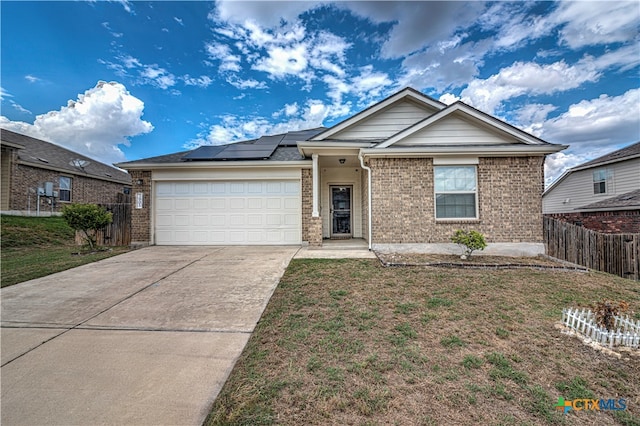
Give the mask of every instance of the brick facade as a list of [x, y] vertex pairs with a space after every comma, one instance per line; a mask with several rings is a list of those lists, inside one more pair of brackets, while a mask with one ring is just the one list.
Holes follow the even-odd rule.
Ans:
[[429, 158], [408, 159], [386, 158], [372, 158], [369, 162], [372, 172], [372, 239], [374, 243], [388, 244], [415, 243], [448, 243], [456, 229], [472, 229], [483, 233], [488, 242], [543, 242], [542, 223], [543, 157], [497, 157], [479, 159], [478, 170], [478, 198], [479, 220], [436, 221], [433, 176], [433, 161]]
[[[131, 193], [132, 201], [132, 218], [131, 245], [135, 246], [142, 245], [147, 245], [151, 243], [151, 205], [152, 199], [151, 195], [152, 179], [152, 171], [131, 170], [130, 173], [132, 180], [132, 189]], [[136, 208], [136, 201], [138, 192], [143, 194], [143, 203], [142, 208]], [[141, 181], [140, 185], [137, 181]]]
[[621, 233], [640, 233], [640, 209], [638, 210], [606, 211], [547, 214], [545, 216], [550, 217], [581, 226], [598, 232], [614, 234]]
[[[9, 210], [24, 211], [37, 211], [37, 188], [43, 187], [45, 182], [53, 182], [55, 191], [59, 191], [60, 176], [71, 177], [71, 203], [114, 203], [123, 202], [124, 188], [130, 186], [120, 183], [107, 181], [71, 173], [32, 167], [28, 165], [13, 162], [12, 166], [10, 195], [9, 200]], [[53, 211], [58, 212], [68, 203], [50, 199], [42, 196], [40, 202], [40, 210], [51, 211], [53, 201]]]
[[302, 216], [301, 220], [302, 226], [302, 241], [308, 241], [310, 246], [322, 246], [322, 222], [321, 218], [316, 218], [312, 217], [312, 210], [313, 206], [312, 202], [313, 192], [312, 186], [313, 180], [311, 169], [301, 169], [301, 196], [302, 204], [301, 208]]

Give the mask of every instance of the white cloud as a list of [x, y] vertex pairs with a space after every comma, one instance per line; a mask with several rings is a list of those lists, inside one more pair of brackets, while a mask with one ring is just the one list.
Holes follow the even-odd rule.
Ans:
[[193, 149], [203, 145], [219, 145], [246, 140], [254, 139], [264, 135], [282, 134], [286, 132], [318, 127], [322, 126], [324, 120], [336, 114], [334, 106], [324, 104], [321, 100], [309, 99], [302, 108], [296, 104], [287, 104], [273, 114], [272, 119], [285, 114], [286, 121], [277, 122], [260, 116], [250, 118], [232, 115], [221, 116], [219, 123], [209, 126], [208, 130], [197, 138], [185, 144], [183, 148]]
[[533, 103], [526, 105], [515, 112], [516, 122], [526, 132], [536, 135], [540, 135], [542, 123], [543, 123], [551, 112], [557, 110], [556, 106], [549, 104], [541, 104]]
[[263, 71], [276, 78], [283, 78], [290, 75], [297, 76], [301, 76], [306, 69], [308, 64], [307, 54], [307, 46], [304, 44], [300, 44], [287, 48], [277, 46], [267, 49], [268, 57], [259, 59], [252, 68], [259, 71]]
[[450, 105], [458, 101], [460, 101], [460, 98], [450, 93], [446, 93], [441, 96], [440, 95], [439, 101], [447, 105]]
[[240, 63], [241, 59], [240, 57], [231, 53], [231, 49], [225, 44], [213, 42], [205, 43], [205, 48], [209, 57], [212, 59], [220, 61], [219, 70], [221, 72], [239, 72], [241, 69]]
[[383, 90], [384, 90], [393, 83], [392, 82], [388, 75], [388, 74], [374, 70], [372, 65], [368, 65], [361, 68], [359, 75], [352, 78], [353, 92], [360, 94], [363, 98], [368, 99], [376, 98], [380, 96]]
[[590, 64], [580, 63], [573, 66], [567, 65], [563, 60], [555, 63], [542, 65], [535, 63], [517, 62], [510, 66], [502, 69], [498, 73], [484, 80], [478, 79], [472, 80], [461, 93], [461, 97], [464, 102], [488, 113], [493, 114], [503, 101], [526, 94], [550, 94], [580, 87], [583, 83], [597, 81], [600, 75]]
[[76, 101], [69, 101], [66, 107], [37, 116], [33, 124], [12, 121], [3, 116], [0, 120], [2, 127], [56, 143], [67, 148], [106, 163], [111, 163], [125, 160], [125, 156], [118, 145], [129, 146], [129, 137], [151, 132], [154, 128], [149, 122], [142, 120], [144, 103], [129, 93], [123, 84], [113, 82], [109, 83], [99, 82], [96, 86], [79, 95]]
[[10, 103], [14, 109], [22, 113], [32, 115], [32, 112], [27, 109], [23, 107], [19, 104], [12, 100], [9, 100]]
[[187, 74], [182, 77], [183, 82], [184, 81], [185, 85], [191, 86], [195, 86], [203, 88], [205, 88], [212, 84], [213, 80], [209, 77], [205, 75], [195, 78], [196, 77], [191, 77]]
[[541, 137], [548, 141], [575, 144], [574, 148], [583, 145], [592, 148], [596, 145], [618, 144], [626, 142], [632, 142], [640, 140], [640, 89], [632, 89], [619, 96], [602, 95], [595, 99], [585, 100], [570, 106], [566, 112], [558, 116], [545, 121], [541, 126]]
[[25, 79], [31, 83], [33, 83], [41, 81], [41, 79], [32, 75], [28, 75], [30, 74], [26, 75], [25, 74]]
[[565, 151], [548, 156], [545, 166], [546, 183], [548, 184], [557, 178], [567, 169], [617, 149], [621, 146], [640, 140], [640, 89], [632, 89], [619, 96], [612, 96], [602, 95], [595, 99], [585, 100], [570, 106], [565, 113], [547, 120], [535, 121], [539, 117], [531, 116], [533, 121], [530, 125], [542, 139], [555, 143], [570, 144], [569, 148]]
[[551, 18], [556, 23], [563, 26], [559, 34], [563, 43], [574, 49], [585, 46], [618, 43], [638, 42], [638, 21], [639, 7], [637, 1], [569, 1], [560, 3], [556, 11]]
[[170, 72], [156, 64], [144, 64], [138, 59], [129, 55], [121, 55], [116, 58], [120, 63], [109, 62], [102, 60], [98, 61], [104, 64], [109, 68], [115, 71], [116, 74], [122, 77], [130, 76], [129, 72], [137, 72], [137, 75], [134, 74], [134, 84], [141, 85], [145, 84], [154, 86], [164, 90], [168, 89], [176, 85], [176, 76]]
[[227, 78], [227, 82], [238, 89], [242, 90], [251, 89], [267, 89], [268, 87], [265, 82], [260, 82], [254, 79], [248, 79], [244, 80], [234, 76]]
[[2, 87], [0, 87], [0, 100], [3, 100], [7, 97], [13, 97], [13, 95], [12, 95]]

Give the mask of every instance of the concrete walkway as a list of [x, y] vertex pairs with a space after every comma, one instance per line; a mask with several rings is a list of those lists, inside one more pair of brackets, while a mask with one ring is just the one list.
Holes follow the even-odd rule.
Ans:
[[149, 247], [95, 263], [2, 289], [1, 372], [1, 425], [197, 425], [201, 424], [249, 338], [284, 270], [300, 247]]

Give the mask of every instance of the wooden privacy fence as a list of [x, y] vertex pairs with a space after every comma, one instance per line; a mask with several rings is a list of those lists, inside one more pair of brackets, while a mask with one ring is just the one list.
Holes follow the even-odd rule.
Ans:
[[[117, 204], [97, 204], [103, 207], [108, 211], [112, 213], [113, 219], [112, 223], [103, 229], [98, 231], [96, 237], [97, 244], [103, 246], [128, 246], [131, 241], [131, 203], [119, 203]], [[80, 232], [76, 232], [75, 240], [78, 245], [82, 245], [84, 241]]]
[[595, 316], [591, 310], [581, 310], [568, 308], [563, 310], [562, 321], [564, 325], [600, 344], [611, 348], [615, 346], [625, 346], [633, 348], [640, 348], [640, 321], [636, 321], [627, 316], [615, 316], [615, 321], [612, 331], [597, 325], [595, 321]]
[[640, 280], [640, 233], [632, 234], [607, 234], [598, 232], [552, 218], [544, 217], [544, 237], [548, 255], [563, 260], [608, 273], [635, 280]]

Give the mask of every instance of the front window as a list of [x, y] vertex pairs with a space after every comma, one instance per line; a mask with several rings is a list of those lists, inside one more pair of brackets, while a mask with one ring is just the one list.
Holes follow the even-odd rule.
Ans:
[[436, 219], [473, 219], [477, 218], [477, 189], [476, 166], [435, 166], [434, 170], [436, 215]]
[[611, 191], [610, 187], [612, 179], [612, 174], [610, 170], [606, 169], [600, 169], [593, 172], [593, 186], [594, 194], [605, 194]]
[[59, 200], [63, 202], [71, 202], [71, 183], [72, 179], [69, 177], [60, 177], [59, 184]]

